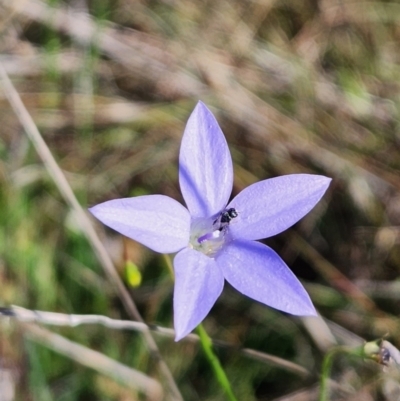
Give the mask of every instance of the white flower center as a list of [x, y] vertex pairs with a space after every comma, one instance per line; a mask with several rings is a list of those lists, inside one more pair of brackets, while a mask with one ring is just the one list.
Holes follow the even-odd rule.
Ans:
[[[192, 221], [189, 245], [192, 248], [210, 257], [214, 257], [223, 246], [231, 240], [231, 237], [229, 231], [229, 221], [237, 216], [237, 212], [233, 209], [229, 209], [229, 211], [224, 211], [218, 216], [213, 218], [197, 219]], [[233, 215], [231, 211], [235, 211]]]

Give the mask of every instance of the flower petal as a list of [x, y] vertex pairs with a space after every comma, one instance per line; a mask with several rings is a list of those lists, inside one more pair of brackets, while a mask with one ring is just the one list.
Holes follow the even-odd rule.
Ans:
[[232, 220], [230, 224], [230, 232], [233, 238], [239, 238], [251, 240], [255, 240], [269, 237], [277, 234], [285, 230], [294, 224], [309, 212], [322, 197], [329, 185], [331, 179], [323, 176], [303, 174], [293, 174], [274, 178], [258, 182], [246, 188], [235, 197], [226, 208], [235, 208], [238, 213], [238, 217]]
[[89, 209], [90, 212], [103, 223], [122, 234], [143, 244], [156, 252], [165, 253], [170, 253], [179, 251], [188, 245], [190, 232], [190, 216], [188, 210], [174, 199], [161, 195], [149, 195], [130, 198], [125, 198], [108, 201], [100, 204]]
[[174, 324], [176, 336], [174, 340], [178, 341], [192, 331], [207, 315], [222, 291], [224, 284], [224, 278], [220, 268], [216, 265], [215, 260], [199, 252], [189, 248], [186, 248], [176, 255], [174, 261], [175, 280], [174, 295]]
[[224, 136], [214, 116], [203, 103], [199, 102], [188, 120], [182, 140], [179, 161], [179, 178], [181, 190], [187, 206], [192, 216], [196, 218], [201, 217], [210, 217], [221, 211], [226, 205], [232, 192], [233, 178], [233, 172], [231, 156]]
[[279, 310], [295, 315], [317, 315], [314, 307], [307, 293], [302, 285], [283, 261], [272, 249], [263, 244], [254, 241], [239, 240], [229, 243], [217, 256], [216, 261], [222, 270], [225, 278], [228, 282], [240, 292], [249, 297]]

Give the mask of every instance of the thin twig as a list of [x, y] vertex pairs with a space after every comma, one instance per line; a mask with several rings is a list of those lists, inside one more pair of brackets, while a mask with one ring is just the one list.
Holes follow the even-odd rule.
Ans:
[[[143, 322], [143, 320], [136, 306], [118, 274], [106, 250], [100, 240], [87, 215], [78, 201], [63, 173], [54, 158], [30, 115], [22, 102], [20, 97], [0, 62], [0, 74], [5, 94], [25, 131], [35, 147], [45, 166], [48, 172], [53, 179], [55, 184], [69, 206], [75, 211], [79, 222], [108, 278], [119, 296], [127, 312], [131, 318]], [[151, 354], [154, 355], [164, 376], [168, 383], [171, 393], [175, 400], [183, 400], [178, 388], [169, 369], [161, 357], [158, 347], [148, 330], [144, 330], [143, 334]]]
[[[12, 305], [11, 307], [6, 307], [0, 308], [0, 316], [9, 317], [14, 318], [21, 322], [32, 323], [32, 322], [49, 325], [60, 326], [74, 327], [87, 324], [99, 324], [111, 329], [124, 330], [131, 330], [141, 332], [150, 330], [157, 334], [171, 338], [175, 338], [175, 331], [171, 329], [155, 325], [148, 325], [141, 322], [113, 319], [103, 315], [87, 315], [67, 314], [34, 310], [30, 310], [19, 306]], [[273, 355], [247, 348], [239, 348], [231, 344], [217, 340], [212, 340], [214, 346], [222, 348], [234, 350], [251, 359], [271, 364], [304, 377], [311, 375], [309, 371], [300, 365]], [[182, 340], [196, 343], [200, 341], [198, 334], [190, 334]]]
[[97, 351], [92, 350], [75, 342], [71, 341], [60, 335], [32, 324], [23, 323], [24, 334], [33, 340], [83, 365], [99, 372], [130, 388], [140, 392], [146, 394], [149, 400], [156, 401], [161, 401], [163, 398], [163, 391], [160, 383], [141, 372], [120, 363], [112, 359]]

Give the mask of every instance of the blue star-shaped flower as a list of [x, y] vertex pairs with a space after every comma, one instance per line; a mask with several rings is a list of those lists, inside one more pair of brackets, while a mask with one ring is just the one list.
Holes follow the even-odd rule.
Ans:
[[224, 136], [215, 118], [203, 103], [199, 102], [189, 119], [182, 140], [179, 162], [179, 182], [187, 208], [171, 198], [161, 195], [152, 195], [112, 200], [98, 205], [90, 209], [91, 213], [106, 225], [159, 253], [177, 253], [174, 259], [175, 282], [174, 293], [174, 323], [177, 341], [192, 331], [206, 316], [223, 290], [225, 279], [240, 292], [262, 303], [294, 315], [316, 315], [315, 310], [309, 297], [302, 285], [283, 261], [272, 249], [256, 241], [279, 233], [290, 227], [310, 211], [325, 193], [331, 179], [320, 175], [297, 174], [268, 179], [249, 186], [240, 193], [228, 204], [233, 184], [233, 172], [231, 156]]

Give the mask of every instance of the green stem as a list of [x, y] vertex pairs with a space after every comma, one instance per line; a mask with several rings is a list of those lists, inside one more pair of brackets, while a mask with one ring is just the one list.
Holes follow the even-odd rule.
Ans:
[[200, 338], [200, 342], [205, 355], [207, 359], [213, 370], [217, 380], [225, 392], [227, 397], [230, 401], [237, 401], [237, 400], [232, 391], [230, 383], [222, 366], [219, 360], [215, 354], [212, 347], [212, 341], [205, 330], [201, 323], [200, 325], [197, 326], [196, 331]]
[[318, 401], [329, 401], [329, 388], [328, 383], [334, 358], [338, 354], [342, 353], [347, 354], [350, 356], [364, 357], [363, 351], [363, 347], [357, 348], [352, 349], [347, 347], [336, 347], [328, 352], [325, 356], [323, 361], [321, 374], [320, 379], [320, 389]]
[[322, 366], [322, 370], [320, 380], [320, 386], [319, 401], [328, 401], [328, 382], [331, 371], [333, 360], [335, 354], [334, 350], [327, 353], [324, 358]]

